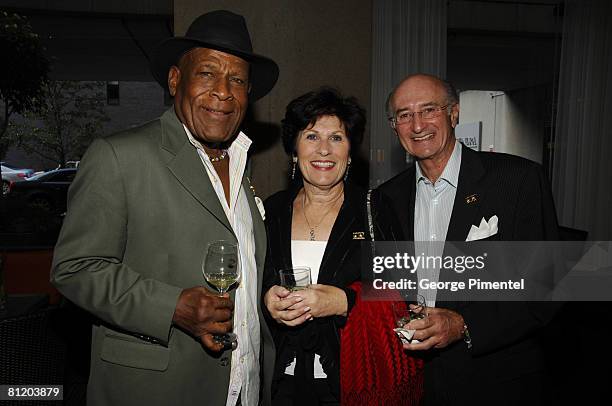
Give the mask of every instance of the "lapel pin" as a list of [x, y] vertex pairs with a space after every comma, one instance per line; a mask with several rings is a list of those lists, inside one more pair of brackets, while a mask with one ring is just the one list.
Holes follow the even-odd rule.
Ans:
[[365, 238], [365, 232], [361, 231], [359, 232], [353, 232], [353, 239], [356, 240], [364, 240]]
[[465, 199], [466, 204], [472, 204], [478, 201], [478, 196], [477, 194], [474, 194], [467, 196]]
[[249, 177], [247, 177], [247, 182], [248, 180], [249, 187], [251, 190], [254, 196], [256, 196], [256, 192], [254, 186], [253, 186]]

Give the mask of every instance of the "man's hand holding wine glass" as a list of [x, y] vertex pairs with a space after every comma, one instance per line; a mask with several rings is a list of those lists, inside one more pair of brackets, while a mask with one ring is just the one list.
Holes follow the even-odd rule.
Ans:
[[187, 331], [194, 336], [199, 338], [204, 346], [210, 350], [217, 352], [223, 350], [224, 345], [212, 339], [214, 334], [224, 334], [232, 331], [233, 302], [230, 299], [228, 294], [221, 296], [216, 295], [203, 287], [194, 287], [183, 290], [179, 298], [173, 318], [174, 324]]

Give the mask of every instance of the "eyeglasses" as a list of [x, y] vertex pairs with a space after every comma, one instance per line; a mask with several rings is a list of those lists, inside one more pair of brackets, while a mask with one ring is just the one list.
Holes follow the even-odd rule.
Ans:
[[412, 111], [403, 111], [399, 113], [394, 117], [389, 117], [388, 119], [392, 127], [394, 128], [398, 125], [410, 123], [414, 118], [414, 116], [418, 114], [422, 120], [430, 120], [440, 116], [443, 110], [447, 109], [449, 107], [455, 105], [451, 103], [444, 106], [436, 106], [428, 107], [420, 111], [410, 112]]

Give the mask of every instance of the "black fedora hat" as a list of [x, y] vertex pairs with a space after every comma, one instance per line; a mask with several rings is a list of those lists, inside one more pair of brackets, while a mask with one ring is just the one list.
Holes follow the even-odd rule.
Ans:
[[200, 47], [214, 49], [237, 56], [250, 63], [250, 81], [251, 85], [250, 100], [256, 100], [267, 94], [273, 87], [278, 79], [279, 69], [277, 64], [269, 58], [253, 53], [251, 39], [243, 17], [234, 13], [223, 10], [218, 10], [201, 15], [189, 27], [184, 37], [175, 37], [164, 40], [158, 45], [151, 58], [151, 70], [155, 78], [164, 89], [168, 88], [167, 80], [170, 67], [177, 64], [181, 56], [193, 48]]

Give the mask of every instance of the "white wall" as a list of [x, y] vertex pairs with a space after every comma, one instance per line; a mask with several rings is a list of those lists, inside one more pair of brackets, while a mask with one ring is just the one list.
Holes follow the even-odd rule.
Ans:
[[492, 95], [499, 92], [479, 91], [471, 91], [465, 91], [460, 93], [460, 109], [459, 124], [479, 122], [482, 122], [482, 127], [481, 150], [489, 151], [490, 147], [495, 145], [494, 136], [494, 128], [495, 106]]
[[512, 96], [500, 91], [481, 91], [469, 90], [460, 93], [460, 113], [459, 124], [482, 121], [482, 131], [481, 150], [488, 151], [502, 152], [520, 156], [542, 164], [543, 144], [543, 135], [542, 127], [538, 121], [538, 115], [534, 105], [537, 101], [530, 97], [523, 97], [525, 92], [518, 92]]
[[502, 111], [501, 118], [501, 136], [499, 139], [499, 152], [505, 152], [523, 157], [542, 164], [543, 142], [542, 134], [532, 116], [525, 112], [520, 108], [518, 103], [510, 97], [506, 95], [501, 97]]

